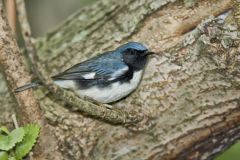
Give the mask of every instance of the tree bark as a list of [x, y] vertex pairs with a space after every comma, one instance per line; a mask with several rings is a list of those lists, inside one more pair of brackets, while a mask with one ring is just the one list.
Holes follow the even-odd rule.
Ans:
[[[230, 0], [194, 1], [185, 2], [161, 0], [135, 1], [131, 0], [119, 1], [102, 0], [91, 6], [80, 10], [68, 18], [65, 22], [42, 38], [37, 39], [36, 43], [40, 60], [52, 75], [56, 74], [79, 62], [108, 50], [114, 49], [121, 44], [131, 41], [137, 41], [146, 44], [151, 50], [159, 54], [150, 59], [141, 84], [135, 92], [125, 99], [112, 105], [129, 112], [133, 111], [147, 115], [150, 119], [133, 131], [119, 125], [112, 125], [85, 116], [78, 112], [69, 111], [68, 107], [61, 101], [55, 98], [44, 89], [38, 89], [35, 93], [45, 114], [54, 136], [54, 143], [46, 149], [49, 153], [51, 159], [184, 159], [210, 159], [218, 153], [223, 151], [240, 138], [240, 115], [239, 102], [240, 98], [239, 77], [239, 35], [236, 25], [232, 19], [232, 13], [227, 13], [228, 17], [223, 24], [210, 17], [211, 15], [218, 16], [232, 8]], [[12, 123], [7, 117], [12, 113], [16, 104], [12, 102], [12, 98], [5, 86], [5, 82], [1, 80], [0, 91], [1, 95], [0, 120], [6, 124]], [[57, 155], [50, 155], [54, 150], [62, 152]]]

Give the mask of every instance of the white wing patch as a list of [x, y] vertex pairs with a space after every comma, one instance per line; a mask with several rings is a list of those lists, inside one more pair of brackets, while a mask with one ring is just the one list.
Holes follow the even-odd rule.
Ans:
[[93, 73], [89, 73], [81, 76], [84, 78], [87, 79], [94, 79], [94, 77], [96, 73], [92, 72]]
[[66, 89], [71, 88], [75, 88], [76, 86], [74, 81], [72, 80], [55, 80], [54, 83], [59, 86]]
[[108, 80], [113, 80], [117, 78], [122, 75], [129, 70], [129, 67], [127, 66], [123, 68], [118, 70], [112, 74], [110, 79]]

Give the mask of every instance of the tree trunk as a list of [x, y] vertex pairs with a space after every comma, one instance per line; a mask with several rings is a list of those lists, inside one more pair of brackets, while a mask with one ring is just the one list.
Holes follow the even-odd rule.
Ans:
[[[125, 99], [113, 104], [113, 106], [128, 111], [135, 111], [140, 114], [144, 114], [149, 117], [147, 121], [136, 127], [135, 131], [120, 125], [112, 125], [85, 116], [78, 112], [69, 111], [64, 102], [54, 98], [44, 89], [38, 89], [35, 93], [52, 129], [52, 134], [55, 138], [52, 142], [46, 138], [46, 142], [49, 146], [46, 150], [49, 155], [48, 159], [157, 159], [210, 159], [218, 153], [225, 150], [240, 137], [240, 110], [239, 106], [240, 94], [239, 82], [240, 78], [239, 40], [237, 28], [232, 16], [234, 12], [227, 12], [231, 7], [232, 2], [228, 0], [197, 1], [191, 0], [180, 1], [170, 0], [134, 0], [118, 1], [102, 0], [91, 6], [80, 10], [69, 18], [56, 29], [36, 41], [39, 57], [41, 61], [52, 75], [56, 74], [79, 62], [108, 50], [112, 50], [121, 44], [131, 41], [136, 41], [146, 44], [150, 49], [158, 54], [150, 59], [141, 83], [137, 90]], [[12, 120], [7, 117], [12, 114], [16, 105], [7, 89], [3, 79], [0, 83], [0, 93], [1, 111], [0, 119], [1, 123], [10, 125]], [[222, 15], [228, 15], [224, 23], [215, 20], [211, 15], [225, 17]], [[53, 155], [54, 150], [60, 154]]]

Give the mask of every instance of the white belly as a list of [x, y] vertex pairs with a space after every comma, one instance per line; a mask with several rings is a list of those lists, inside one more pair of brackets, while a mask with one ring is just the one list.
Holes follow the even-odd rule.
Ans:
[[138, 71], [133, 74], [133, 78], [127, 83], [122, 83], [122, 84], [118, 82], [112, 83], [109, 87], [105, 88], [92, 87], [84, 90], [78, 90], [77, 93], [80, 97], [82, 97], [86, 96], [91, 98], [99, 102], [104, 103], [108, 103], [116, 101], [126, 96], [131, 93], [134, 89], [136, 89], [141, 79], [142, 75], [142, 71]]

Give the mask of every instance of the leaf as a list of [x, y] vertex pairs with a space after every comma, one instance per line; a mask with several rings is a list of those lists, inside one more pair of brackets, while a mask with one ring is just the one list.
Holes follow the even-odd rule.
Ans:
[[8, 160], [8, 156], [7, 152], [3, 151], [0, 151], [0, 160]]
[[39, 134], [40, 130], [40, 126], [36, 124], [30, 124], [23, 127], [24, 128], [25, 134], [24, 138], [22, 142], [16, 145], [15, 154], [16, 159], [21, 159], [28, 154], [34, 145]]
[[0, 126], [0, 131], [5, 133], [8, 134], [10, 133], [7, 128], [8, 127], [3, 126], [1, 128]]
[[7, 160], [16, 160], [16, 158], [15, 157], [11, 157]]
[[24, 136], [24, 130], [21, 126], [20, 128], [15, 129], [6, 136], [4, 135], [0, 135], [0, 150], [4, 150], [7, 151], [13, 148], [16, 144], [17, 143], [22, 141]]

